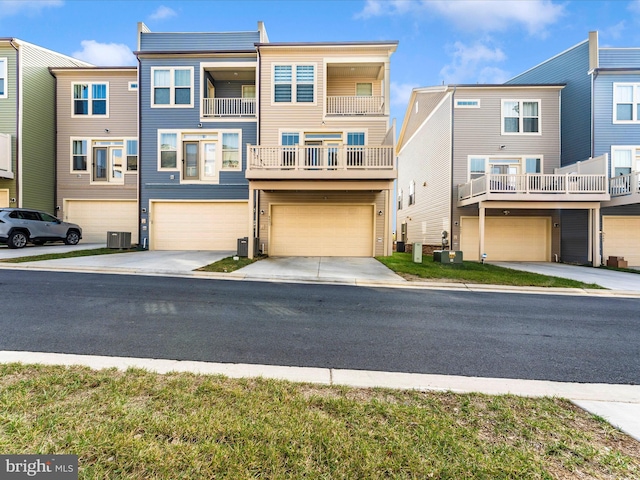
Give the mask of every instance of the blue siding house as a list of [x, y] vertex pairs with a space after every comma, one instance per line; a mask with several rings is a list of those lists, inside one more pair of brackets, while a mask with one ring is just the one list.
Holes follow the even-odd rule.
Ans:
[[256, 43], [269, 42], [261, 21], [256, 31], [213, 33], [153, 33], [142, 23], [138, 24], [139, 96], [140, 214], [140, 243], [143, 247], [159, 250], [236, 250], [238, 238], [247, 237], [252, 228], [248, 204], [248, 182], [245, 177], [246, 161], [246, 144], [256, 144], [258, 115], [256, 95], [257, 59]]
[[601, 48], [598, 44], [598, 32], [590, 32], [588, 39], [512, 79], [508, 83], [540, 83], [563, 82], [566, 86], [562, 93], [562, 164], [566, 166], [574, 164], [582, 158], [607, 155], [606, 170], [609, 176], [610, 200], [601, 202], [601, 239], [602, 245], [601, 258], [588, 258], [589, 239], [586, 233], [591, 219], [579, 211], [562, 211], [562, 261], [568, 262], [601, 264], [613, 257], [624, 260], [620, 263], [614, 259], [610, 260], [617, 265], [640, 266], [640, 182], [638, 173], [640, 169], [640, 48]]

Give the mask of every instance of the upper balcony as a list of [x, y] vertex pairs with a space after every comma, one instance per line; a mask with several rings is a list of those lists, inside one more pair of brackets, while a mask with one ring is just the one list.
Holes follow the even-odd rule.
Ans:
[[393, 146], [355, 146], [349, 145], [327, 146], [259, 146], [247, 145], [247, 161], [246, 178], [252, 180], [264, 179], [279, 180], [287, 179], [308, 180], [353, 180], [379, 179], [392, 180], [397, 178], [394, 150]]
[[388, 65], [384, 62], [359, 63], [328, 63], [326, 72], [326, 115], [339, 117], [352, 116], [389, 116], [389, 107], [388, 88]]
[[554, 174], [531, 173], [492, 173], [480, 176], [464, 184], [458, 185], [458, 196], [457, 205], [461, 207], [486, 201], [508, 201], [519, 202], [608, 201], [610, 197], [608, 185], [607, 167], [608, 159], [607, 154], [560, 168], [556, 168]]
[[204, 70], [204, 79], [202, 87], [201, 115], [202, 119], [257, 119], [256, 92], [256, 68], [252, 66], [206, 66]]
[[632, 171], [631, 173], [622, 175], [616, 177], [612, 177], [609, 182], [610, 188], [611, 200], [602, 205], [604, 207], [635, 204], [640, 203], [640, 172]]

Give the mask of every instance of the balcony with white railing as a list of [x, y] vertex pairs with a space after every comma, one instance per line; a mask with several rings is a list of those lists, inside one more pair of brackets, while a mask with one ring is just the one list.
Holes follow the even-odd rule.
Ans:
[[610, 178], [609, 182], [611, 199], [610, 202], [603, 204], [604, 207], [640, 203], [640, 172], [632, 172], [630, 173]]
[[385, 115], [384, 100], [384, 96], [327, 96], [327, 115], [347, 116], [356, 115]]
[[202, 116], [205, 118], [256, 118], [256, 98], [203, 98], [203, 109]]
[[261, 146], [247, 145], [247, 161], [246, 178], [252, 179], [397, 179], [394, 150], [392, 146], [354, 146], [350, 145], [330, 146]]
[[606, 175], [592, 174], [575, 174], [571, 173], [557, 174], [487, 174], [458, 186], [458, 207], [481, 202], [494, 200], [503, 201], [606, 201], [610, 199]]

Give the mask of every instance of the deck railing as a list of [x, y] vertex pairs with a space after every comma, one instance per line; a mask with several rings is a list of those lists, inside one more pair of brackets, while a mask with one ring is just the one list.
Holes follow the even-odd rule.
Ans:
[[384, 97], [380, 96], [327, 96], [327, 114], [336, 115], [379, 115], [384, 113]]
[[458, 199], [463, 200], [484, 194], [497, 194], [508, 193], [531, 194], [590, 194], [607, 193], [607, 180], [605, 175], [589, 174], [487, 174], [458, 186]]
[[256, 117], [256, 98], [203, 98], [203, 117]]
[[617, 197], [636, 193], [640, 193], [640, 172], [632, 172], [629, 174], [617, 176], [610, 179], [610, 193], [612, 197]]
[[393, 146], [352, 146], [348, 145], [336, 146], [259, 146], [247, 145], [248, 169], [293, 170], [303, 169], [308, 170], [391, 170], [395, 168]]

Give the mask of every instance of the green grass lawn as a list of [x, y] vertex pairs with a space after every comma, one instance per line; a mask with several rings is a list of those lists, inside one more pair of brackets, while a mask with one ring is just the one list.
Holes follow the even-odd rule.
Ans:
[[0, 259], [0, 262], [11, 263], [22, 263], [36, 261], [57, 259], [64, 258], [70, 258], [90, 256], [111, 254], [124, 253], [138, 251], [136, 248], [128, 249], [97, 248], [99, 249], [79, 250], [57, 253], [50, 253], [39, 255], [28, 256], [4, 259]]
[[125, 372], [110, 370], [94, 371], [84, 367], [69, 367], [2, 364], [0, 368], [0, 451], [9, 454], [74, 454], [79, 456], [79, 479], [100, 479], [321, 478], [370, 479], [387, 478], [444, 479], [465, 479], [640, 478], [640, 444], [565, 400], [554, 398], [535, 399], [518, 397], [319, 386], [261, 379], [236, 379], [180, 373], [161, 375], [133, 369]]
[[233, 257], [227, 257], [225, 258], [213, 263], [197, 269], [197, 271], [229, 273], [242, 268], [255, 262], [266, 257], [256, 257], [252, 259], [245, 257], [238, 257], [238, 260], [234, 260]]
[[595, 284], [587, 284], [573, 280], [509, 269], [485, 263], [473, 262], [466, 261], [461, 264], [445, 264], [434, 262], [431, 255], [423, 255], [422, 263], [413, 263], [412, 253], [402, 253], [394, 252], [391, 257], [375, 257], [382, 263], [392, 270], [408, 279], [426, 279], [436, 281], [519, 286], [562, 287], [575, 288], [591, 288], [598, 289], [603, 288]]

